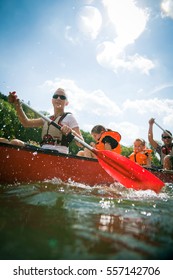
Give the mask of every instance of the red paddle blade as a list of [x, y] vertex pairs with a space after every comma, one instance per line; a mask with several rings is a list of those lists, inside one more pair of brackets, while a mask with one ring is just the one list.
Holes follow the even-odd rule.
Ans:
[[117, 181], [121, 183], [123, 185], [128, 188], [132, 188], [136, 190], [145, 190], [149, 189], [155, 191], [157, 194], [165, 184], [158, 178], [150, 172], [136, 163], [121, 155], [107, 150], [103, 150], [99, 151], [97, 150], [94, 152], [97, 156], [100, 164], [105, 171]]

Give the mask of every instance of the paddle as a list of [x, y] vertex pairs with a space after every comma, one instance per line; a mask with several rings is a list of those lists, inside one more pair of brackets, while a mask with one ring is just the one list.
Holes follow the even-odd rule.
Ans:
[[165, 130], [154, 120], [154, 122], [163, 132], [167, 134], [173, 139], [173, 136]]
[[[76, 136], [74, 131], [70, 134], [73, 135], [73, 139], [78, 142], [91, 151], [97, 156], [98, 161], [104, 170], [117, 181], [123, 185], [128, 188], [132, 188], [136, 190], [143, 190], [150, 189], [156, 191], [154, 192], [159, 192], [164, 185], [164, 183], [150, 172], [143, 168], [139, 165], [123, 156], [111, 151], [105, 150], [97, 150], [82, 140], [77, 136]], [[36, 111], [27, 104], [26, 105], [22, 100], [21, 103], [34, 112], [40, 116], [50, 124], [57, 128], [57, 129], [61, 130], [61, 126], [39, 112]]]

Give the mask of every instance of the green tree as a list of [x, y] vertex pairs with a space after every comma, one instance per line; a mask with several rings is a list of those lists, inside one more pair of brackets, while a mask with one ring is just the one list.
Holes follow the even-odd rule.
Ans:
[[[152, 164], [155, 166], [160, 166], [161, 165], [160, 160], [158, 157], [158, 156], [155, 149], [154, 150], [150, 144], [149, 145], [149, 146], [152, 151]], [[160, 144], [161, 146], [161, 143]]]
[[18, 118], [17, 118], [15, 110], [11, 106], [8, 102], [0, 98], [0, 137], [4, 137], [8, 139], [15, 138], [16, 132], [17, 131], [19, 130], [19, 125]]
[[[83, 149], [83, 147], [81, 147], [81, 148], [76, 145], [74, 141], [73, 140], [70, 144], [69, 149], [70, 154], [74, 154], [73, 155], [77, 154], [78, 151]], [[84, 132], [86, 131], [81, 130], [81, 133], [85, 142], [88, 144], [91, 144], [89, 143], [94, 141], [93, 138], [89, 132]]]
[[133, 151], [133, 146], [127, 147], [122, 145], [122, 153], [120, 153], [124, 156], [129, 157], [129, 156]]
[[[16, 138], [26, 142], [34, 141], [35, 142], [40, 142], [41, 140], [41, 128], [24, 128], [19, 121], [17, 116], [16, 111], [12, 104], [8, 103], [7, 97], [0, 93], [0, 137], [3, 137], [8, 139], [12, 139]], [[34, 113], [23, 106], [23, 108], [25, 112], [29, 118], [33, 118], [36, 117], [35, 113]]]

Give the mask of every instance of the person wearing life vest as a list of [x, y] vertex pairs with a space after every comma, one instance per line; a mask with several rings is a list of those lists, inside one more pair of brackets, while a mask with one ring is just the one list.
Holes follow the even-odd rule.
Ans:
[[[101, 125], [97, 125], [92, 128], [91, 133], [92, 136], [95, 141], [95, 148], [99, 150], [109, 150], [120, 154], [121, 152], [121, 146], [120, 144], [121, 136], [118, 132], [107, 129], [103, 126]], [[86, 157], [95, 157], [92, 152], [85, 148], [84, 151], [83, 155]]]
[[[89, 150], [85, 148], [83, 149], [85, 150], [79, 150], [77, 154], [77, 156], [88, 157], [96, 158], [94, 154], [90, 152], [89, 154]], [[95, 143], [96, 142], [92, 141], [88, 144], [91, 146], [94, 148], [95, 148]]]
[[[24, 127], [43, 127], [42, 134], [42, 140], [41, 144], [42, 148], [56, 150], [63, 153], [68, 153], [68, 147], [73, 138], [71, 133], [73, 129], [73, 133], [83, 140], [77, 121], [71, 113], [65, 113], [64, 110], [68, 103], [67, 95], [64, 89], [58, 88], [55, 92], [52, 97], [52, 103], [54, 110], [54, 115], [50, 118], [61, 126], [61, 130], [59, 130], [52, 125], [47, 123], [43, 118], [29, 119], [24, 112], [21, 105], [20, 101], [15, 92], [10, 92], [8, 98], [9, 102], [14, 104], [18, 117], [20, 121]], [[3, 142], [16, 145], [25, 146], [28, 144], [20, 140], [14, 139], [10, 141], [4, 138], [0, 138], [0, 142]], [[81, 146], [77, 141], [76, 145]]]
[[145, 144], [145, 140], [140, 138], [138, 138], [134, 141], [133, 148], [134, 148], [133, 153], [130, 154], [129, 159], [139, 164], [140, 165], [147, 167], [151, 167], [151, 155], [152, 151], [151, 149], [147, 149]]
[[162, 133], [161, 137], [163, 142], [163, 145], [161, 145], [153, 139], [153, 130], [154, 118], [151, 118], [149, 121], [148, 139], [151, 145], [156, 151], [159, 155], [160, 157], [161, 167], [166, 170], [173, 170], [173, 147], [172, 138], [172, 134], [170, 131], [166, 130]]

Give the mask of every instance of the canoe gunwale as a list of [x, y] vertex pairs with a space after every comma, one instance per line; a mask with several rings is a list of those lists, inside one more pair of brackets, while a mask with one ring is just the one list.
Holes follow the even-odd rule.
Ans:
[[[0, 169], [0, 184], [8, 184], [18, 183], [43, 181], [47, 179], [50, 180], [57, 177], [64, 182], [68, 182], [69, 178], [70, 179], [75, 182], [84, 184], [92, 186], [97, 185], [101, 185], [105, 184], [109, 185], [116, 182], [100, 165], [97, 159], [83, 157], [75, 155], [59, 153], [59, 152], [55, 150], [45, 149], [32, 145], [21, 146], [13, 145], [6, 143], [0, 143], [0, 160], [1, 164]], [[162, 169], [155, 167], [151, 168], [146, 168], [147, 170], [166, 183], [173, 183], [173, 171], [166, 171]]]
[[43, 154], [55, 156], [58, 156], [68, 158], [75, 158], [81, 160], [91, 161], [98, 162], [98, 160], [93, 158], [88, 158], [81, 156], [74, 155], [70, 154], [66, 154], [58, 152], [57, 150], [45, 149], [41, 147], [39, 147], [32, 145], [27, 144], [26, 146], [22, 146], [14, 145], [6, 143], [0, 143], [0, 146], [2, 146], [18, 150], [24, 150], [30, 152], [37, 152]]

